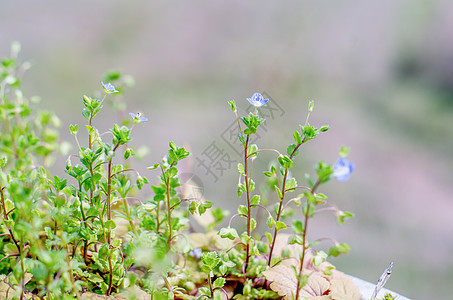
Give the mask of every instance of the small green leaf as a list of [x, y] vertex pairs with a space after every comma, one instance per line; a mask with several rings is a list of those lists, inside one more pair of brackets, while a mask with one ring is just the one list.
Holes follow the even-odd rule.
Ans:
[[286, 229], [287, 227], [285, 223], [281, 221], [277, 221], [275, 225], [277, 231], [279, 231], [283, 229]]
[[222, 277], [217, 278], [215, 281], [214, 281], [212, 285], [213, 285], [213, 288], [221, 288], [225, 285], [226, 281], [226, 279]]
[[345, 254], [349, 252], [350, 248], [350, 246], [344, 243], [337, 243], [332, 247], [330, 248], [329, 252], [329, 256], [333, 256], [336, 257], [340, 255], [341, 254]]
[[256, 153], [258, 150], [258, 146], [255, 144], [253, 144], [249, 146], [247, 150], [247, 156], [251, 158], [252, 157], [256, 157], [257, 153]]
[[319, 128], [321, 129], [319, 129], [321, 132], [325, 132], [329, 130], [330, 129], [329, 125], [325, 125]]
[[323, 251], [318, 251], [314, 257], [313, 257], [312, 261], [314, 266], [318, 267], [322, 264], [321, 263], [325, 262], [327, 257], [328, 257], [327, 253], [326, 253]]
[[336, 216], [337, 224], [344, 224], [344, 223], [346, 219], [354, 217], [354, 214], [350, 212], [341, 211], [337, 211], [335, 215]]
[[77, 135], [78, 129], [78, 124], [74, 125], [71, 124], [70, 127], [70, 132], [75, 136]]
[[234, 112], [235, 112], [237, 111], [235, 102], [236, 101], [232, 100], [227, 103], [230, 105], [230, 109]]
[[293, 166], [293, 162], [288, 156], [284, 155], [280, 155], [278, 158], [278, 160], [280, 164], [283, 168], [288, 169], [292, 167]]
[[279, 199], [282, 199], [283, 197], [282, 191], [280, 189], [277, 185], [274, 185], [275, 190], [276, 189]]
[[292, 226], [293, 232], [297, 234], [302, 234], [304, 231], [304, 226], [303, 222], [299, 220], [295, 220], [294, 222], [293, 220]]
[[231, 240], [234, 240], [235, 238], [239, 238], [239, 236], [236, 230], [236, 229], [228, 227], [229, 228], [223, 228], [218, 232], [219, 236], [223, 238], [227, 238]]
[[82, 111], [82, 116], [88, 120], [90, 120], [91, 113], [90, 112], [87, 108], [84, 108]]
[[298, 150], [295, 151], [296, 147], [297, 147], [296, 144], [290, 144], [287, 148], [287, 154], [291, 156], [291, 155], [296, 156], [298, 154]]
[[300, 133], [296, 130], [295, 132], [294, 130], [293, 136], [297, 145], [299, 145], [303, 143], [302, 137]]
[[121, 241], [122, 243], [121, 239], [116, 239], [112, 241], [111, 246], [115, 248], [119, 248], [121, 245]]
[[253, 205], [259, 205], [260, 203], [260, 199], [261, 199], [260, 195], [254, 195], [251, 200], [250, 204]]
[[247, 215], [248, 215], [248, 208], [244, 205], [239, 205], [238, 209], [237, 210], [238, 214]]
[[152, 170], [157, 168], [161, 165], [158, 163], [154, 164], [154, 165], [147, 168], [148, 169]]
[[288, 178], [286, 181], [285, 186], [285, 190], [288, 191], [294, 190], [297, 186], [297, 182], [295, 178]]
[[313, 110], [314, 105], [314, 101], [312, 100], [310, 100], [308, 108], [309, 113], [311, 113]]
[[105, 222], [105, 226], [108, 230], [112, 230], [116, 228], [116, 224], [113, 220], [109, 220]]
[[270, 229], [275, 225], [275, 221], [273, 217], [271, 216], [269, 216], [266, 221], [266, 224]]
[[250, 221], [250, 227], [252, 228], [249, 228], [253, 231], [256, 227], [257, 223], [255, 219], [253, 218], [251, 218]]
[[267, 177], [272, 177], [273, 176], [272, 172], [268, 171], [264, 171], [263, 174]]
[[342, 146], [340, 149], [339, 156], [343, 158], [344, 158], [349, 154], [350, 150], [350, 148], [345, 146]]
[[0, 160], [0, 168], [3, 168], [7, 163], [7, 157], [2, 157]]
[[246, 174], [245, 173], [244, 165], [240, 163], [238, 163], [237, 168], [238, 168], [238, 172], [242, 175], [242, 174]]

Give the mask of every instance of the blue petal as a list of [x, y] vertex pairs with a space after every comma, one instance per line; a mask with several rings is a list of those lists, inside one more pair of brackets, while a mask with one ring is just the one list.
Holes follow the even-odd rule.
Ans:
[[340, 158], [337, 162], [334, 169], [333, 176], [335, 176], [339, 182], [342, 182], [347, 180], [348, 179], [355, 168], [355, 165], [351, 162], [344, 158]]
[[136, 115], [135, 113], [129, 113], [130, 116], [134, 119], [135, 119]]
[[254, 102], [259, 102], [261, 103], [263, 99], [262, 95], [259, 93], [254, 93], [252, 97], [252, 98]]

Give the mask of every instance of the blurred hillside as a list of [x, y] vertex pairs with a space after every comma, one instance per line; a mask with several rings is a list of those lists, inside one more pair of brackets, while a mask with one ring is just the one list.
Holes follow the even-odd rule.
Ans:
[[[0, 56], [7, 56], [12, 40], [22, 43], [21, 59], [32, 61], [33, 67], [24, 78], [24, 88], [29, 94], [42, 96], [42, 106], [56, 110], [63, 122], [65, 138], [70, 141], [69, 124], [82, 123], [81, 110], [82, 94], [94, 95], [100, 91], [100, 80], [106, 71], [113, 68], [135, 77], [135, 88], [126, 90], [125, 97], [129, 111], [140, 111], [151, 120], [134, 129], [135, 145], [148, 145], [150, 153], [139, 167], [151, 179], [155, 174], [144, 169], [164, 155], [170, 141], [190, 145], [193, 163], [185, 167], [200, 178], [206, 197], [225, 209], [240, 202], [235, 195], [237, 180], [235, 163], [218, 175], [217, 182], [197, 161], [214, 142], [236, 161], [238, 157], [224, 138], [234, 118], [227, 105], [228, 100], [235, 99], [244, 115], [249, 104], [244, 100], [257, 91], [266, 93], [279, 108], [274, 115], [268, 117], [268, 125], [257, 142], [263, 148], [275, 147], [283, 151], [292, 139], [292, 133], [305, 119], [308, 100], [315, 99], [315, 108], [310, 119], [313, 125], [330, 124], [331, 130], [305, 147], [293, 175], [301, 179], [319, 159], [334, 163], [341, 145], [352, 146], [350, 157], [357, 167], [350, 181], [341, 184], [333, 182], [323, 190], [338, 207], [357, 213], [355, 218], [339, 229], [331, 218], [321, 216], [311, 225], [313, 238], [327, 235], [349, 243], [353, 249], [349, 255], [337, 259], [333, 262], [342, 271], [375, 282], [390, 261], [394, 261], [394, 272], [386, 287], [414, 299], [447, 299], [451, 294], [453, 235], [453, 62], [453, 2], [446, 0], [418, 1], [411, 0], [355, 1], [296, 1], [276, 2], [232, 0], [227, 3], [167, 1], [78, 1], [69, 3], [55, 0], [27, 1], [3, 1], [0, 5]], [[100, 127], [107, 130], [117, 115], [103, 111]], [[265, 167], [257, 158], [256, 178]], [[262, 161], [274, 156], [265, 154]]]

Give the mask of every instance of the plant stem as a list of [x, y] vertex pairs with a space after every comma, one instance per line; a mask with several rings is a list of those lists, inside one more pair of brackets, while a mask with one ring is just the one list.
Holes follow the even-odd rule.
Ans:
[[171, 208], [170, 197], [170, 179], [168, 178], [166, 178], [166, 191], [167, 205], [168, 231], [169, 229], [168, 238], [168, 249], [169, 253], [171, 249], [172, 231], [171, 212], [172, 212]]
[[[108, 178], [107, 197], [106, 201], [107, 209], [107, 217], [110, 221], [112, 217], [111, 212], [111, 192], [112, 166], [112, 162], [115, 151], [116, 151], [120, 144], [119, 140], [118, 142], [115, 146], [112, 151], [112, 155], [109, 160], [108, 165]], [[113, 268], [111, 254], [109, 256], [109, 284], [107, 292], [107, 295], [110, 295], [113, 283]], [[110, 249], [111, 239], [111, 231], [109, 228], [108, 232], [107, 241]]]
[[[308, 221], [310, 214], [310, 203], [308, 199], [307, 200], [307, 206], [305, 214], [304, 225], [302, 237], [302, 254], [300, 260], [299, 273], [297, 277], [296, 293], [295, 300], [298, 300], [299, 296], [301, 279], [302, 279], [305, 254], [307, 250], [306, 235], [307, 231]], [[320, 183], [320, 182], [319, 178], [311, 190], [311, 194], [314, 195], [315, 192]]]
[[129, 223], [135, 235], [137, 236], [137, 232], [131, 218], [130, 217], [129, 209], [126, 198], [123, 198], [123, 202], [125, 209], [126, 215], [129, 221]]
[[[249, 182], [248, 165], [248, 158], [247, 153], [250, 134], [248, 134], [246, 140], [244, 148], [244, 167], [245, 181], [246, 187], [247, 207], [248, 211], [247, 216], [247, 234], [249, 238], [251, 235], [251, 213], [250, 192]], [[246, 260], [245, 262], [244, 273], [246, 273], [248, 267], [250, 255], [250, 244], [251, 243], [247, 242], [246, 251]]]
[[[283, 206], [283, 202], [286, 192], [286, 187], [285, 189], [287, 177], [288, 175], [289, 169], [287, 168], [284, 173], [282, 185], [281, 190], [282, 195], [279, 199], [279, 206], [277, 214], [276, 221], [277, 222], [279, 221], [283, 210], [282, 208]], [[270, 266], [274, 248], [275, 246], [278, 231], [276, 227], [274, 229], [274, 233], [272, 242], [270, 247], [270, 251], [268, 261], [268, 266]], [[299, 148], [304, 142], [304, 139], [301, 144], [298, 144], [292, 152], [290, 156], [290, 159], [292, 159]]]

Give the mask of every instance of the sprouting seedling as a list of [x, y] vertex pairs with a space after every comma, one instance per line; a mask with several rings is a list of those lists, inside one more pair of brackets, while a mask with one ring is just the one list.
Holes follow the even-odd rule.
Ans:
[[384, 286], [391, 275], [392, 272], [393, 262], [390, 262], [389, 266], [387, 267], [380, 277], [376, 285], [376, 287], [372, 295], [372, 299], [377, 297], [377, 295], [379, 292]]

